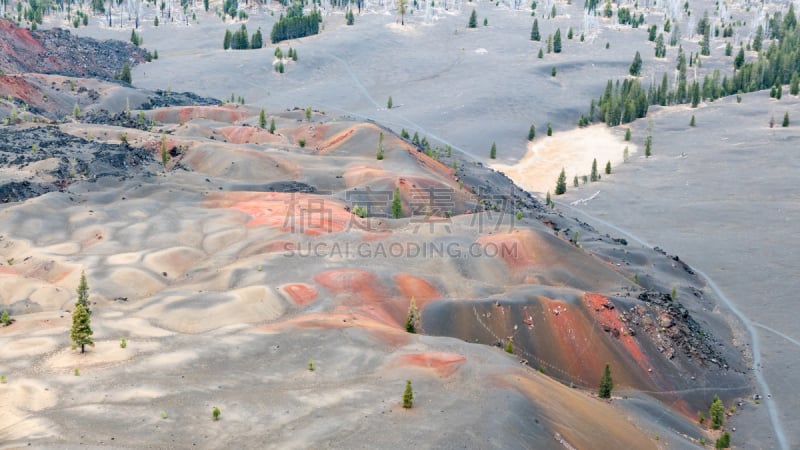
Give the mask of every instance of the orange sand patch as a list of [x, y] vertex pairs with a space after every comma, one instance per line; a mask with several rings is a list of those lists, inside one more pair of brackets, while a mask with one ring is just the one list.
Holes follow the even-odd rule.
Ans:
[[344, 205], [340, 202], [327, 197], [310, 194], [267, 192], [228, 192], [209, 194], [206, 206], [213, 208], [225, 208], [236, 209], [249, 215], [250, 219], [245, 225], [249, 227], [262, 226], [277, 227], [284, 231], [299, 231], [312, 235], [318, 235], [343, 231], [353, 219], [353, 215], [344, 209]]
[[419, 367], [432, 370], [440, 377], [445, 378], [451, 376], [460, 366], [466, 359], [464, 356], [456, 354], [439, 352], [429, 352], [425, 353], [419, 353], [399, 355], [389, 363], [389, 367], [393, 368], [397, 367], [408, 366]]
[[354, 134], [358, 127], [366, 126], [362, 124], [352, 127], [346, 129], [320, 143], [319, 144], [318, 149], [318, 153], [327, 152], [338, 147], [341, 143], [345, 141]]
[[286, 140], [280, 135], [270, 133], [266, 130], [249, 126], [229, 126], [218, 129], [225, 135], [227, 141], [231, 143], [238, 144], [252, 143], [253, 144], [263, 144], [281, 142]]
[[15, 275], [17, 274], [17, 271], [11, 267], [0, 265], [0, 274], [4, 274]]
[[312, 286], [297, 283], [295, 284], [288, 284], [279, 288], [287, 293], [295, 304], [302, 306], [307, 305], [317, 298], [318, 294], [317, 290]]
[[455, 172], [451, 167], [446, 165], [441, 162], [430, 157], [412, 145], [406, 142], [401, 140], [403, 146], [405, 147], [409, 154], [413, 156], [421, 166], [429, 170], [442, 176], [446, 179], [450, 179], [455, 180], [456, 177]]
[[617, 409], [611, 404], [593, 399], [581, 390], [572, 389], [548, 377], [518, 369], [514, 369], [506, 373], [498, 374], [493, 378], [498, 385], [516, 390], [530, 399], [542, 413], [541, 419], [557, 430], [570, 445], [579, 449], [602, 448], [619, 448], [654, 449], [659, 447], [652, 443], [652, 438], [644, 433], [626, 419], [627, 415]]
[[343, 178], [348, 189], [380, 178], [385, 178], [393, 176], [391, 173], [381, 168], [369, 165], [357, 165], [359, 166], [348, 167], [343, 174]]
[[429, 301], [443, 297], [441, 293], [430, 283], [424, 279], [416, 277], [406, 273], [400, 273], [395, 276], [395, 280], [399, 289], [405, 298], [410, 299], [413, 297], [417, 305], [421, 310]]
[[373, 273], [364, 270], [351, 269], [333, 270], [314, 275], [314, 281], [336, 296], [340, 304], [336, 307], [337, 312], [353, 311], [364, 315], [389, 326], [401, 329], [400, 318], [404, 316], [407, 306], [408, 299], [393, 299], [385, 292], [377, 287], [382, 284]]
[[28, 104], [39, 106], [43, 103], [43, 98], [39, 89], [29, 83], [26, 79], [21, 76], [4, 75], [0, 75], [0, 94], [4, 97], [10, 96], [21, 100]]
[[488, 235], [483, 235], [477, 239], [477, 243], [485, 247], [490, 243], [497, 248], [497, 256], [501, 258], [511, 269], [518, 269], [531, 266], [538, 262], [534, 257], [537, 247], [541, 249], [540, 243], [536, 242], [537, 238], [530, 230], [515, 230], [511, 232], [501, 233], [495, 233]]
[[184, 123], [196, 118], [203, 118], [219, 122], [232, 123], [244, 119], [247, 115], [246, 111], [236, 110], [236, 106], [197, 106], [195, 107], [174, 107], [160, 108], [155, 114], [155, 119], [160, 122], [168, 123], [173, 122], [177, 122]]
[[262, 325], [252, 329], [257, 332], [281, 332], [293, 329], [339, 329], [357, 327], [362, 328], [371, 333], [385, 343], [394, 347], [406, 345], [410, 338], [410, 334], [404, 331], [387, 325], [363, 314], [353, 313], [333, 313], [329, 314], [315, 313], [292, 318], [281, 322]]

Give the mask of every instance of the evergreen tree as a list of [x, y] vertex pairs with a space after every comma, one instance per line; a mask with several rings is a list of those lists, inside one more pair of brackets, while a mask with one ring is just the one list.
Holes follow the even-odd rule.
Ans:
[[263, 129], [264, 128], [266, 128], [266, 122], [265, 111], [263, 108], [260, 110], [259, 117], [259, 127]]
[[226, 30], [225, 32], [223, 44], [223, 48], [224, 50], [228, 50], [229, 49], [231, 45], [232, 35], [230, 31], [231, 30]]
[[551, 196], [549, 191], [547, 191], [546, 196], [546, 205], [549, 206], [552, 202]]
[[714, 429], [719, 429], [723, 425], [724, 421], [725, 409], [724, 405], [717, 395], [715, 395], [712, 401], [711, 405], [709, 409], [709, 417], [711, 421], [711, 427]]
[[477, 17], [476, 10], [473, 8], [472, 12], [470, 16], [467, 28], [476, 28], [477, 26]]
[[396, 219], [401, 218], [403, 213], [402, 210], [402, 205], [399, 188], [396, 188], [394, 192], [392, 202], [391, 209], [392, 213], [392, 217]]
[[379, 139], [379, 143], [376, 155], [376, 159], [379, 160], [383, 160], [384, 158], [384, 153], [383, 142], [384, 136], [383, 132], [380, 132]]
[[90, 313], [86, 310], [82, 304], [78, 302], [75, 305], [72, 315], [72, 326], [70, 336], [73, 343], [73, 348], [81, 347], [81, 353], [85, 353], [85, 345], [95, 346], [92, 336], [93, 332], [90, 325], [91, 321]]
[[611, 376], [610, 365], [607, 363], [605, 366], [603, 374], [600, 380], [598, 393], [598, 397], [607, 399], [611, 398], [611, 395], [613, 387], [613, 381]]
[[647, 136], [645, 140], [645, 155], [648, 159], [651, 155], [652, 145], [652, 138], [651, 136]]
[[540, 59], [544, 58], [543, 57], [543, 50], [540, 48], [538, 52], [537, 58], [538, 57]]
[[535, 125], [533, 124], [530, 125], [528, 136], [528, 141], [532, 141], [535, 137]]
[[132, 82], [131, 74], [131, 70], [129, 65], [127, 61], [123, 65], [120, 76], [120, 80], [126, 83], [131, 84]]
[[532, 26], [531, 34], [530, 39], [534, 41], [540, 41], [541, 39], [541, 35], [539, 29], [538, 23], [538, 19], [535, 19]]
[[496, 159], [496, 152], [497, 152], [496, 148], [496, 144], [493, 142], [490, 152], [490, 159]]
[[631, 129], [629, 128], [627, 128], [625, 134], [625, 141], [630, 141], [631, 137]]
[[413, 390], [412, 385], [410, 380], [407, 380], [405, 388], [403, 395], [403, 408], [411, 408], [413, 405]]
[[393, 101], [391, 96], [389, 96], [387, 103], [387, 109], [391, 109], [393, 105]]
[[513, 354], [513, 343], [510, 339], [505, 346], [505, 351], [510, 354]]
[[692, 127], [696, 126], [696, 122], [694, 114], [693, 116], [692, 114], [690, 122], [690, 126]]
[[598, 173], [597, 162], [596, 157], [593, 161], [590, 176], [590, 181], [594, 182], [599, 180], [598, 179]]
[[639, 52], [637, 51], [630, 67], [629, 70], [630, 75], [635, 76], [639, 76], [641, 71], [642, 61], [641, 57]]
[[734, 59], [734, 69], [736, 70], [741, 69], [744, 63], [745, 59], [744, 48], [742, 46]]
[[797, 73], [796, 71], [792, 73], [790, 80], [790, 87], [789, 91], [790, 95], [798, 95], [800, 92], [800, 76], [798, 76], [798, 71]]
[[611, 174], [612, 170], [610, 160], [606, 163], [605, 172], [607, 175]]
[[352, 9], [348, 9], [345, 15], [346, 21], [346, 25], [350, 26], [354, 25], [354, 15]]
[[788, 127], [790, 123], [789, 114], [787, 110], [784, 115], [782, 125], [782, 127]]
[[3, 310], [2, 314], [0, 317], [0, 323], [1, 323], [5, 326], [9, 326], [12, 322], [12, 320], [7, 310]]
[[276, 129], [275, 121], [274, 118], [271, 118], [269, 129], [270, 134], [274, 134]]
[[547, 133], [546, 131], [547, 136], [552, 136], [553, 131], [550, 123], [548, 123], [547, 128]]
[[579, 188], [579, 180], [577, 175], [575, 175], [573, 179], [573, 186], [577, 188], [578, 186]]
[[82, 305], [86, 311], [90, 314], [92, 313], [90, 308], [89, 299], [89, 288], [86, 276], [84, 271], [82, 271], [78, 287], [77, 288], [77, 295], [78, 295], [76, 303]]
[[263, 47], [263, 39], [260, 27], [259, 26], [256, 33], [252, 36], [251, 41], [250, 48], [255, 49], [259, 49]]
[[407, 332], [412, 333], [416, 333], [417, 328], [419, 323], [419, 312], [414, 299], [413, 296], [409, 304], [409, 305], [405, 327]]
[[167, 151], [166, 136], [166, 135], [162, 133], [161, 142], [161, 156], [162, 164], [166, 170], [167, 163], [169, 158], [169, 155]]
[[730, 448], [730, 434], [727, 432], [723, 432], [721, 436], [715, 442], [715, 449], [725, 449]]
[[554, 53], [560, 53], [562, 48], [560, 27], [558, 28], [554, 36], [553, 41], [553, 49]]
[[557, 180], [557, 182], [555, 192], [556, 195], [561, 195], [565, 193], [566, 193], [567, 188], [566, 183], [566, 177], [564, 168], [562, 168], [562, 170]]

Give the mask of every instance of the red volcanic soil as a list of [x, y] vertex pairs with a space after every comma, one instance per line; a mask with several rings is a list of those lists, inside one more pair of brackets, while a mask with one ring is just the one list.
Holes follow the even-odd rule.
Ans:
[[294, 303], [301, 306], [307, 305], [316, 299], [318, 295], [317, 290], [312, 286], [304, 284], [288, 284], [281, 287], [281, 289], [289, 295]]
[[457, 371], [461, 364], [466, 361], [465, 357], [461, 355], [441, 352], [429, 352], [425, 353], [417, 353], [400, 355], [395, 358], [389, 363], [389, 367], [393, 368], [400, 367], [418, 367], [431, 370], [436, 373], [439, 377], [445, 378], [450, 376]]
[[20, 62], [34, 55], [38, 55], [44, 51], [44, 47], [31, 35], [29, 29], [17, 28], [11, 20], [4, 20], [0, 19], [0, 36], [3, 36], [0, 40], [0, 67], [4, 67], [7, 70], [15, 66], [11, 62]]
[[238, 144], [245, 144], [249, 143], [256, 144], [281, 143], [286, 141], [281, 135], [269, 133], [267, 130], [249, 126], [229, 126], [218, 129], [225, 135], [227, 142]]
[[[17, 98], [28, 104], [38, 106], [43, 102], [43, 97], [39, 89], [31, 84], [21, 76], [0, 75], [0, 96]], [[0, 42], [1, 48], [4, 42]]]
[[226, 208], [235, 209], [247, 214], [252, 218], [245, 224], [251, 227], [260, 226], [279, 227], [285, 231], [299, 231], [312, 235], [339, 232], [346, 229], [355, 216], [345, 210], [341, 203], [328, 197], [309, 194], [269, 192], [229, 192], [210, 194], [206, 203], [208, 207], [216, 208]]
[[174, 107], [160, 108], [156, 113], [154, 118], [159, 122], [168, 123], [184, 123], [197, 118], [202, 118], [224, 123], [232, 123], [244, 119], [247, 115], [246, 111], [238, 110], [236, 106], [188, 106], [186, 107]]
[[383, 285], [372, 272], [354, 269], [324, 271], [314, 276], [314, 280], [336, 297], [340, 304], [336, 309], [341, 312], [357, 312], [391, 327], [401, 328], [401, 318], [406, 314], [409, 300], [395, 299], [387, 292], [379, 287]]
[[413, 298], [419, 309], [422, 309], [429, 301], [443, 297], [438, 289], [424, 279], [416, 277], [406, 273], [395, 274], [395, 280], [399, 289], [404, 297], [409, 299]]
[[593, 317], [604, 330], [611, 330], [613, 336], [617, 338], [622, 344], [627, 352], [636, 362], [640, 367], [646, 371], [652, 367], [633, 336], [630, 335], [624, 324], [618, 319], [619, 313], [611, 302], [606, 298], [600, 294], [586, 293], [583, 298], [584, 303], [587, 309]]

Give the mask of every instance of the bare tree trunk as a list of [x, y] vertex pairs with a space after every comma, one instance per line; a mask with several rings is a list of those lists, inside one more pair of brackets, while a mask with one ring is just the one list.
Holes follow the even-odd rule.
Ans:
[[81, 344], [81, 353], [85, 353], [85, 344]]

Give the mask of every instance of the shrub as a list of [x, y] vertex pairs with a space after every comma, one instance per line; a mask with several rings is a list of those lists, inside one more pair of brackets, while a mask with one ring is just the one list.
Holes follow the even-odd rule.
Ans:
[[121, 348], [125, 349], [127, 346], [127, 342], [125, 338], [121, 338], [120, 343], [120, 348]]
[[513, 343], [510, 339], [505, 346], [505, 351], [510, 354], [513, 354]]
[[413, 390], [412, 385], [410, 380], [407, 380], [405, 389], [403, 395], [403, 408], [411, 408], [413, 405]]
[[212, 418], [215, 422], [216, 421], [218, 420], [221, 413], [220, 409], [218, 407], [214, 406], [212, 410]]

